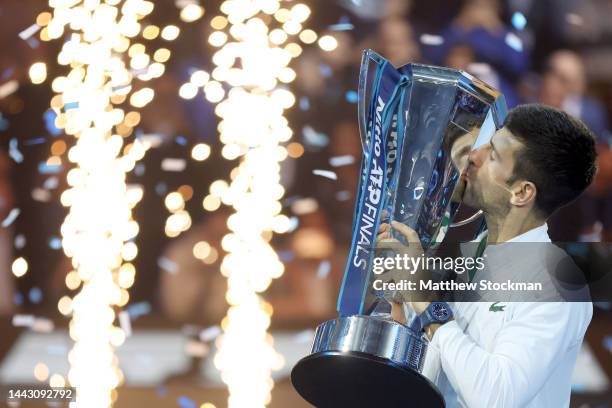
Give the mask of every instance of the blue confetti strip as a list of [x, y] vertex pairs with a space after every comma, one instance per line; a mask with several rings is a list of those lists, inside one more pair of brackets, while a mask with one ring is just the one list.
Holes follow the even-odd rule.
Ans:
[[157, 194], [160, 196], [164, 195], [166, 193], [167, 189], [167, 185], [163, 182], [160, 182], [156, 184], [155, 189], [156, 194]]
[[9, 121], [5, 118], [3, 116], [1, 112], [0, 113], [0, 131], [4, 131], [8, 129], [9, 125]]
[[4, 228], [5, 228], [11, 225], [16, 219], [19, 215], [21, 211], [19, 208], [13, 208], [9, 213], [6, 218], [2, 221], [0, 225]]
[[19, 292], [16, 292], [13, 297], [13, 301], [15, 305], [22, 305], [24, 300], [24, 299], [23, 295]]
[[337, 23], [339, 24], [334, 24], [329, 26], [328, 28], [332, 31], [347, 31], [352, 30], [354, 29], [354, 25], [350, 23]]
[[187, 139], [183, 136], [176, 136], [175, 141], [178, 144], [184, 146], [188, 144]]
[[32, 287], [28, 294], [29, 301], [35, 304], [39, 304], [42, 300], [43, 295], [41, 289], [37, 287]]
[[62, 243], [61, 239], [58, 237], [54, 236], [49, 239], [49, 247], [52, 249], [57, 250], [61, 249]]
[[23, 157], [22, 153], [18, 150], [18, 142], [16, 138], [12, 138], [9, 142], [9, 155], [15, 162], [20, 163], [23, 161]]
[[278, 252], [279, 257], [282, 262], [286, 263], [292, 261], [295, 257], [295, 255], [293, 251], [289, 250], [283, 250]]
[[44, 174], [55, 174], [59, 173], [63, 169], [63, 165], [52, 165], [48, 164], [45, 162], [40, 162], [38, 166], [38, 169], [39, 173]]
[[308, 98], [306, 97], [301, 97], [299, 100], [299, 108], [304, 111], [306, 111], [310, 109], [310, 102]]
[[73, 109], [75, 109], [79, 107], [79, 102], [77, 101], [72, 101], [74, 102], [69, 102], [64, 104], [64, 110], [67, 111]]
[[4, 71], [3, 72], [1, 78], [0, 76], [0, 81], [4, 82], [5, 81], [9, 79], [13, 74], [15, 72], [15, 68], [13, 67], [9, 67], [11, 68], [8, 68]]
[[603, 340], [603, 345], [605, 349], [612, 353], [612, 336], [605, 336]]
[[345, 96], [346, 100], [350, 103], [357, 103], [358, 99], [358, 94], [357, 92], [353, 90], [350, 90], [346, 92]]
[[134, 320], [141, 316], [148, 314], [151, 310], [151, 305], [147, 302], [140, 302], [132, 304], [131, 304], [126, 307], [126, 309], [129, 315], [131, 320]]
[[515, 12], [513, 15], [511, 20], [514, 27], [519, 30], [523, 30], [527, 24], [527, 20], [525, 16], [520, 12]]
[[34, 145], [41, 144], [45, 143], [45, 138], [43, 137], [40, 137], [36, 138], [25, 140], [23, 144], [26, 145]]
[[58, 136], [62, 134], [63, 133], [61, 129], [57, 128], [55, 125], [55, 120], [57, 116], [57, 114], [52, 109], [48, 109], [43, 115], [43, 119], [45, 123], [46, 130], [53, 136]]
[[174, 273], [178, 272], [178, 265], [167, 257], [160, 257], [157, 263], [160, 268], [170, 273]]
[[328, 78], [332, 76], [333, 72], [332, 68], [328, 65], [326, 64], [322, 64], [319, 66], [319, 70], [322, 76]]
[[185, 396], [181, 396], [177, 398], [177, 402], [180, 407], [185, 408], [196, 408], [196, 403], [192, 400]]

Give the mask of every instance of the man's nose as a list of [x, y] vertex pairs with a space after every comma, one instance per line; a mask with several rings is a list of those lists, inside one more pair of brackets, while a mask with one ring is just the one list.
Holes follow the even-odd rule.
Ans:
[[484, 162], [488, 151], [490, 146], [487, 144], [469, 152], [468, 159], [468, 165], [473, 166], [477, 168], [481, 166]]

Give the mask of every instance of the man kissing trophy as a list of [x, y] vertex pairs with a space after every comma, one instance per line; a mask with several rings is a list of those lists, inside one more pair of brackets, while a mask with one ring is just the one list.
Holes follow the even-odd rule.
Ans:
[[[460, 70], [410, 63], [397, 69], [373, 50], [365, 50], [363, 56], [360, 73], [358, 112], [363, 155], [357, 200], [353, 218], [353, 236], [338, 302], [338, 318], [324, 323], [317, 328], [311, 354], [300, 360], [292, 370], [292, 383], [301, 396], [317, 407], [444, 407], [443, 398], [433, 384], [421, 374], [428, 341], [419, 328], [406, 326], [393, 320], [389, 312], [392, 301], [408, 302], [400, 293], [374, 289], [373, 281], [381, 276], [373, 272], [377, 232], [381, 223], [399, 222], [414, 232], [419, 246], [426, 254], [439, 244], [449, 226], [462, 225], [474, 218], [453, 224], [452, 220], [459, 206], [458, 189], [462, 163], [454, 157], [458, 139], [468, 140], [467, 151], [488, 142], [495, 131], [502, 127], [506, 112], [505, 100], [502, 94], [481, 81]], [[433, 308], [428, 315], [432, 319], [444, 319], [446, 311]], [[458, 136], [473, 135], [469, 139]]]

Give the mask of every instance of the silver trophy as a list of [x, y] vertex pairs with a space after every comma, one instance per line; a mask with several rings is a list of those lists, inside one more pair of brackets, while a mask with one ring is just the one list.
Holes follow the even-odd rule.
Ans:
[[501, 128], [506, 114], [506, 107], [503, 95], [483, 82], [460, 70], [410, 63], [397, 69], [373, 50], [365, 50], [362, 61], [359, 90], [359, 119], [363, 156], [357, 202], [355, 207], [351, 248], [338, 301], [339, 317], [318, 326], [310, 355], [300, 360], [292, 370], [292, 383], [302, 397], [317, 407], [443, 407], [444, 401], [438, 390], [421, 374], [428, 340], [420, 333], [391, 319], [389, 299], [398, 300], [398, 294], [374, 290], [372, 266], [378, 227], [381, 222], [399, 221], [416, 231], [425, 252], [430, 251], [441, 242], [447, 228], [472, 221], [476, 216], [458, 223], [452, 221], [460, 204], [457, 195], [459, 177], [465, 164], [455, 154], [460, 146], [474, 149], [488, 142], [497, 129]]

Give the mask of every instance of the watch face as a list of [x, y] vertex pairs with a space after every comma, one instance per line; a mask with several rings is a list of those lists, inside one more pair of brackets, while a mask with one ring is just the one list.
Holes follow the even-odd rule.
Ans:
[[440, 302], [436, 302], [432, 304], [432, 314], [435, 319], [439, 321], [445, 321], [449, 318], [450, 314], [448, 307], [445, 303]]

